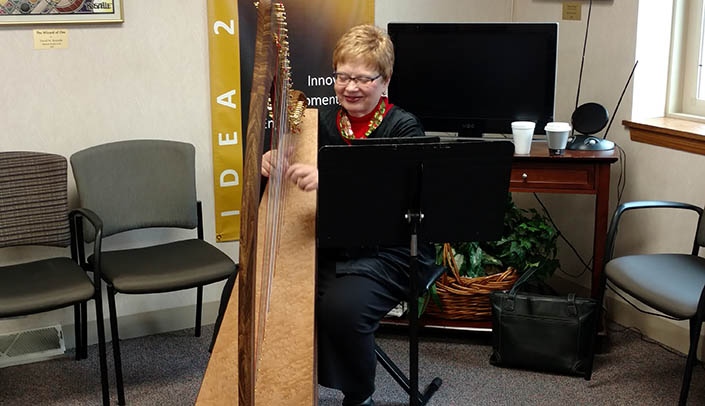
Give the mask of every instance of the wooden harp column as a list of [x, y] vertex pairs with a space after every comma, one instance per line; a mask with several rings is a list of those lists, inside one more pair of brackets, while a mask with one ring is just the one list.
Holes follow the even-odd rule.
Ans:
[[[302, 192], [289, 181], [267, 187], [284, 187], [284, 191], [275, 195], [286, 195], [277, 232], [277, 257], [273, 269], [273, 278], [268, 291], [260, 291], [260, 281], [267, 277], [262, 268], [265, 234], [270, 194], [266, 189], [260, 204], [260, 169], [268, 98], [272, 84], [276, 77], [274, 64], [281, 46], [273, 29], [278, 22], [272, 19], [283, 17], [283, 5], [260, 0], [258, 7], [258, 21], [255, 63], [251, 96], [245, 160], [238, 286], [238, 291], [231, 295], [197, 400], [197, 405], [314, 405], [318, 403], [315, 355], [315, 236], [316, 192]], [[317, 110], [307, 109], [303, 115], [291, 157], [292, 161], [317, 165]], [[258, 305], [261, 300], [268, 300], [268, 310], [264, 311]], [[264, 328], [257, 328], [257, 320], [262, 316], [265, 320]]]

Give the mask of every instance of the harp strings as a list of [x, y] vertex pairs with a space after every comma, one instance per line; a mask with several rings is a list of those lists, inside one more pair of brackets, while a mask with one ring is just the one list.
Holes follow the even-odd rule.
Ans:
[[259, 309], [257, 321], [256, 359], [259, 359], [266, 325], [266, 318], [268, 313], [278, 249], [281, 235], [280, 231], [282, 224], [287, 192], [286, 173], [294, 146], [289, 114], [290, 110], [289, 104], [291, 87], [285, 7], [280, 3], [274, 3], [272, 10], [272, 19], [273, 23], [272, 38], [275, 54], [275, 63], [276, 71], [272, 85], [270, 102], [272, 124], [271, 131], [271, 157], [273, 166], [268, 183], [266, 218], [262, 250], [263, 254], [260, 278], [260, 286]]

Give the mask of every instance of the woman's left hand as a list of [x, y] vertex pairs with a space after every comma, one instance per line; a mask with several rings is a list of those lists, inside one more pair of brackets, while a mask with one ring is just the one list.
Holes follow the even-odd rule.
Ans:
[[298, 188], [304, 191], [312, 191], [318, 189], [318, 170], [315, 166], [301, 163], [293, 163], [287, 170], [286, 177], [296, 184]]

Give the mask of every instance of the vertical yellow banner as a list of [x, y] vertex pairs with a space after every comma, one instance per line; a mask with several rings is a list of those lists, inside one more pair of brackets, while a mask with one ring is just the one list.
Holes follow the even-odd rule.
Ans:
[[238, 13], [238, 5], [236, 0], [208, 0], [208, 25], [210, 81], [212, 144], [213, 158], [215, 224], [216, 238], [219, 242], [237, 240], [240, 236], [240, 215], [242, 191], [242, 180], [240, 176], [243, 168], [241, 98], [240, 61]]

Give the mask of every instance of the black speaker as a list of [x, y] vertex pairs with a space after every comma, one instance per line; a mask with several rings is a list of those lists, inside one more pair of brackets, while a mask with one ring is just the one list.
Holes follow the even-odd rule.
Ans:
[[571, 119], [573, 128], [578, 134], [572, 136], [565, 149], [572, 150], [585, 150], [590, 151], [611, 150], [615, 147], [614, 142], [593, 135], [604, 129], [609, 120], [609, 115], [605, 107], [597, 103], [590, 102], [581, 105], [573, 112]]

